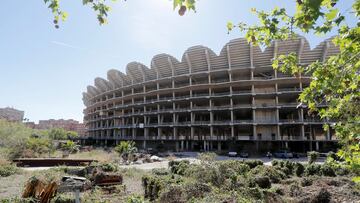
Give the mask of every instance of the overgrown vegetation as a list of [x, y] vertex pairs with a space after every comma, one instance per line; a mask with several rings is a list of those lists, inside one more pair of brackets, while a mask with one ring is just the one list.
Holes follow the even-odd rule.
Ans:
[[272, 166], [265, 166], [260, 160], [250, 161], [233, 160], [217, 161], [211, 158], [211, 154], [206, 153], [199, 156], [201, 164], [191, 163], [185, 160], [169, 162], [169, 170], [153, 170], [151, 174], [143, 176], [142, 181], [146, 199], [150, 201], [161, 202], [255, 202], [285, 202], [292, 201], [294, 197], [300, 198], [304, 202], [310, 199], [323, 198], [336, 198], [328, 191], [317, 190], [311, 197], [302, 187], [309, 187], [313, 184], [314, 180], [322, 180], [329, 176], [333, 178], [335, 177], [336, 166], [328, 164], [321, 165], [315, 164], [304, 164], [288, 161], [278, 160], [274, 160]]
[[[56, 149], [54, 142], [54, 140], [65, 140], [78, 135], [74, 132], [56, 129], [46, 130], [40, 130], [32, 129], [27, 127], [21, 123], [9, 122], [4, 120], [0, 120], [0, 157], [4, 159], [12, 159], [21, 157], [25, 157], [30, 158], [37, 157], [50, 156]], [[70, 141], [65, 144], [69, 146], [75, 144]]]
[[16, 165], [12, 163], [5, 160], [0, 159], [0, 177], [7, 177], [17, 173], [21, 170], [20, 169], [16, 167]]

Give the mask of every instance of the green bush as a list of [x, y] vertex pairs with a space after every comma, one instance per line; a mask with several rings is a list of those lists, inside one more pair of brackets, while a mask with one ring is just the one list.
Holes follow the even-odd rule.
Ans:
[[169, 165], [170, 170], [173, 174], [184, 175], [187, 168], [189, 167], [190, 163], [188, 160], [183, 160], [179, 161], [171, 161], [168, 163], [168, 167]]
[[260, 165], [263, 165], [263, 162], [260, 160], [247, 160], [243, 162], [248, 165], [250, 168], [251, 169], [252, 169]]
[[54, 203], [75, 203], [75, 200], [73, 196], [68, 195], [64, 194], [59, 194], [61, 195], [57, 195], [53, 200]]
[[336, 176], [335, 171], [331, 165], [325, 164], [324, 163], [321, 167], [321, 174], [325, 176], [329, 176], [332, 177]]
[[190, 182], [192, 183], [187, 183], [185, 186], [186, 193], [187, 195], [187, 199], [200, 198], [202, 198], [207, 195], [207, 193], [211, 192], [211, 186], [207, 184], [203, 183], [195, 182]]
[[305, 174], [306, 176], [317, 175], [321, 175], [321, 166], [317, 164], [307, 164], [305, 168]]
[[319, 192], [317, 194], [313, 195], [313, 196], [310, 201], [312, 203], [327, 203], [331, 202], [331, 196], [330, 192], [328, 192], [325, 188], [321, 188]]
[[143, 197], [139, 195], [135, 194], [131, 194], [133, 195], [128, 196], [126, 200], [126, 203], [144, 203], [145, 201]]
[[300, 177], [304, 174], [305, 168], [306, 167], [302, 166], [304, 165], [298, 162], [297, 161], [294, 165], [294, 172], [296, 176]]
[[0, 177], [6, 177], [10, 176], [19, 172], [19, 168], [14, 164], [10, 163], [3, 163], [1, 164], [0, 165]]
[[154, 201], [155, 200], [159, 197], [160, 191], [163, 187], [163, 182], [158, 178], [154, 176], [143, 176], [142, 179], [142, 184], [144, 188], [144, 197], [150, 199], [150, 201]]
[[277, 167], [260, 165], [250, 170], [250, 175], [255, 176], [257, 176], [256, 175], [269, 177], [271, 182], [274, 183], [278, 183], [287, 176]]
[[297, 184], [299, 183], [292, 183], [289, 188], [289, 196], [293, 197], [297, 197], [301, 196], [302, 191], [299, 185]]
[[220, 174], [222, 174], [225, 178], [229, 178], [232, 176], [243, 175], [250, 171], [250, 167], [246, 164], [245, 165], [242, 161], [236, 160], [227, 160], [225, 161], [220, 161], [216, 163], [217, 168], [218, 167]]
[[203, 183], [210, 183], [214, 185], [218, 185], [223, 183], [224, 179], [226, 179], [227, 178], [223, 175], [225, 174], [220, 174], [219, 168], [215, 166], [217, 165], [206, 165], [190, 164], [186, 170], [185, 175], [186, 177], [190, 177], [195, 179], [197, 181]]
[[308, 163], [311, 164], [315, 163], [315, 162], [319, 156], [319, 153], [315, 151], [311, 151], [309, 152], [308, 153]]
[[151, 201], [158, 199], [161, 193], [164, 189], [168, 187], [172, 184], [180, 184], [184, 181], [183, 180], [180, 176], [174, 175], [164, 176], [150, 175], [146, 175], [142, 177], [142, 185], [144, 189], [144, 197], [149, 199]]
[[350, 173], [350, 169], [345, 166], [341, 166], [337, 168], [336, 167], [335, 174], [339, 176], [344, 176], [349, 174]]
[[101, 165], [100, 166], [100, 167], [103, 171], [108, 172], [115, 172], [119, 170], [117, 169], [119, 169], [117, 165], [112, 163], [106, 163]]
[[215, 159], [217, 156], [217, 154], [213, 152], [203, 152], [205, 153], [201, 153], [198, 155], [198, 159], [203, 163], [207, 163], [207, 164], [215, 161]]
[[186, 201], [186, 192], [182, 185], [169, 185], [161, 192], [159, 198], [159, 202], [180, 203], [185, 203]]
[[255, 183], [261, 188], [263, 189], [267, 188], [271, 188], [271, 185], [270, 178], [266, 176], [258, 176], [254, 178]]
[[275, 159], [271, 161], [272, 166], [278, 166], [279, 165], [281, 160]]
[[313, 184], [313, 180], [310, 178], [306, 177], [302, 179], [300, 183], [302, 187], [311, 186]]
[[329, 159], [338, 160], [338, 156], [336, 155], [337, 154], [331, 151], [327, 154], [327, 159]]
[[170, 171], [164, 168], [154, 168], [153, 170], [152, 168], [152, 173], [155, 175], [159, 175], [160, 176], [165, 175], [169, 175], [170, 173], [168, 172]]

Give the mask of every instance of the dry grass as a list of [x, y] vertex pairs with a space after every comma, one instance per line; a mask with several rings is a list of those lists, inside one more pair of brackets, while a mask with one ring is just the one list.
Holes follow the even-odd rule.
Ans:
[[69, 158], [94, 159], [104, 163], [112, 162], [116, 162], [120, 160], [120, 159], [119, 155], [115, 152], [113, 151], [109, 152], [99, 149], [95, 149], [93, 150], [84, 152], [80, 152], [75, 154], [71, 154], [69, 157]]

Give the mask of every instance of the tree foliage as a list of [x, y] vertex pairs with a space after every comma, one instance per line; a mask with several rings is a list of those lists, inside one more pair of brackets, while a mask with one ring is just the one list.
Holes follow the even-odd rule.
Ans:
[[74, 138], [78, 137], [78, 134], [76, 132], [72, 131], [68, 131], [62, 128], [53, 128], [48, 131], [48, 135], [51, 139], [56, 140], [66, 140], [70, 138]]
[[[96, 13], [99, 24], [102, 25], [107, 23], [107, 18], [110, 11], [111, 11], [110, 2], [115, 2], [118, 0], [82, 0], [82, 4], [89, 7]], [[60, 0], [44, 0], [44, 2], [48, 7], [50, 9], [54, 16], [54, 20], [53, 20], [55, 27], [55, 28], [59, 28], [59, 24], [61, 20], [62, 22], [66, 20], [68, 16], [67, 12], [62, 10], [60, 4]], [[174, 10], [178, 8], [178, 12], [180, 16], [184, 15], [187, 10], [191, 10], [196, 11], [195, 8], [195, 0], [173, 0], [173, 6]]]
[[[333, 30], [337, 30], [338, 34], [332, 41], [339, 49], [340, 53], [327, 59], [322, 62], [317, 61], [305, 66], [298, 62], [298, 58], [296, 53], [291, 53], [287, 55], [280, 55], [275, 58], [273, 62], [274, 69], [298, 76], [304, 73], [312, 75], [312, 80], [309, 87], [304, 89], [300, 96], [300, 101], [308, 107], [311, 113], [317, 114], [323, 119], [329, 121], [324, 127], [325, 130], [334, 129], [343, 146], [339, 153], [346, 161], [356, 173], [360, 174], [360, 149], [359, 145], [360, 135], [360, 77], [359, 73], [360, 61], [360, 33], [359, 22], [356, 27], [352, 27], [346, 22], [345, 13], [341, 13], [336, 6], [339, 0], [296, 0], [296, 11], [294, 15], [289, 15], [284, 8], [276, 8], [269, 12], [253, 10], [260, 20], [260, 25], [248, 25], [242, 22], [235, 25], [229, 21], [228, 26], [229, 31], [237, 27], [245, 33], [247, 40], [255, 45], [268, 45], [275, 40], [284, 40], [293, 38], [298, 30], [305, 33], [314, 32], [318, 34], [325, 34]], [[355, 0], [351, 12], [357, 20], [360, 14], [360, 0]], [[327, 108], [318, 108], [319, 104], [327, 104]]]

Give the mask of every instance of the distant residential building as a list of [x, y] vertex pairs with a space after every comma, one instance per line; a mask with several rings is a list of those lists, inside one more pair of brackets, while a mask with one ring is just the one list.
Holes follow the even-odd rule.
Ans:
[[9, 107], [5, 107], [7, 108], [0, 108], [0, 119], [4, 119], [9, 121], [18, 122], [22, 122], [24, 118], [24, 111], [22, 111]]
[[25, 122], [24, 124], [29, 128], [35, 129], [37, 126], [35, 123], [36, 122]]
[[62, 128], [69, 131], [74, 131], [78, 133], [80, 135], [84, 135], [86, 131], [85, 129], [85, 125], [82, 123], [81, 123], [78, 121], [71, 119], [66, 120], [62, 119], [54, 120], [56, 119], [51, 119], [47, 120], [39, 120], [39, 124], [37, 126], [38, 129], [45, 129], [58, 128]]

